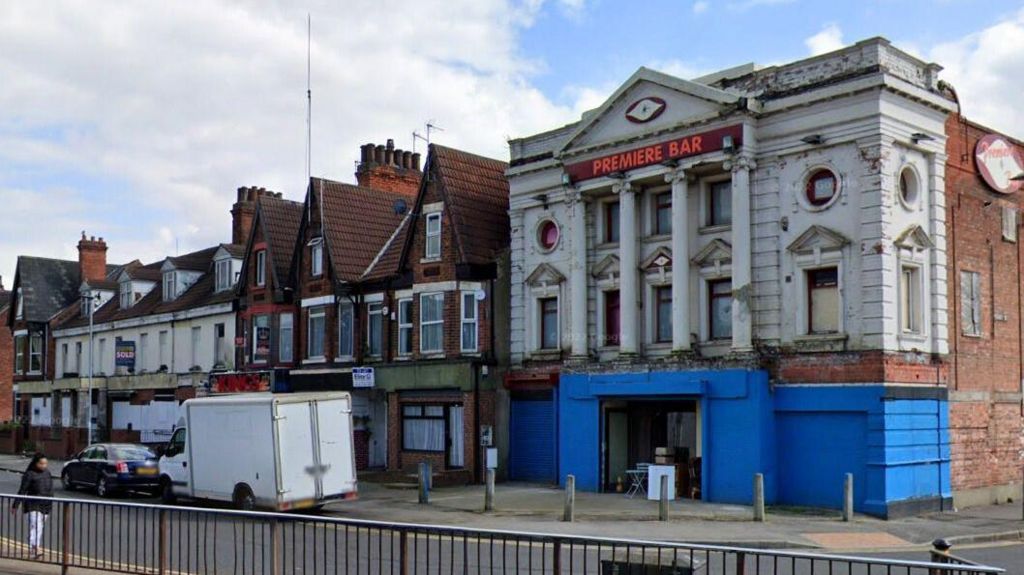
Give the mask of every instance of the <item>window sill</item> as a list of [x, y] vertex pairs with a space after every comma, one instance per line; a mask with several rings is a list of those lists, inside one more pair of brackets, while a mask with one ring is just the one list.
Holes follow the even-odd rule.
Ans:
[[670, 241], [672, 236], [670, 232], [666, 234], [653, 234], [646, 237], [644, 239], [645, 242], [655, 242]]
[[481, 352], [477, 351], [461, 350], [459, 354], [463, 357], [467, 357], [478, 358], [482, 356]]
[[897, 337], [902, 341], [925, 342], [928, 340], [928, 336], [922, 333], [918, 332], [903, 332]]
[[427, 352], [421, 351], [420, 354], [419, 359], [427, 360], [434, 359], [444, 359], [446, 355], [442, 352]]
[[443, 262], [441, 257], [433, 257], [429, 258], [423, 257], [425, 258], [421, 258], [420, 263], [423, 264], [430, 264]]
[[559, 360], [562, 358], [562, 349], [538, 349], [531, 352], [529, 356], [530, 360], [540, 361]]
[[840, 332], [835, 332], [833, 333], [807, 334], [803, 334], [796, 337], [794, 341], [801, 342], [818, 342], [843, 341], [848, 338], [847, 334]]
[[595, 248], [597, 250], [604, 250], [617, 249], [619, 246], [619, 242], [603, 242], [596, 245]]
[[973, 339], [982, 339], [984, 338], [983, 334], [963, 333], [962, 332], [960, 336]]
[[401, 355], [397, 355], [394, 359], [394, 361], [399, 362], [407, 362], [413, 360], [413, 358], [411, 354], [403, 354]]
[[312, 357], [307, 358], [302, 361], [302, 365], [311, 364], [322, 364], [326, 362], [326, 358], [323, 356], [318, 356]]
[[355, 361], [354, 356], [338, 356], [340, 357], [335, 357], [333, 361], [336, 363], [351, 363]]
[[705, 226], [699, 228], [698, 233], [702, 235], [707, 235], [720, 233], [727, 232], [731, 231], [733, 225], [729, 224], [719, 224], [715, 225], [711, 225]]

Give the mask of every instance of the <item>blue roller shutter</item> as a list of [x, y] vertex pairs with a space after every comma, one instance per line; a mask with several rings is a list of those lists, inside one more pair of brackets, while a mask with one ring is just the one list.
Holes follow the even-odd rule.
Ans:
[[553, 397], [553, 392], [548, 391], [513, 394], [511, 401], [509, 473], [513, 480], [553, 483], [556, 479], [556, 412]]

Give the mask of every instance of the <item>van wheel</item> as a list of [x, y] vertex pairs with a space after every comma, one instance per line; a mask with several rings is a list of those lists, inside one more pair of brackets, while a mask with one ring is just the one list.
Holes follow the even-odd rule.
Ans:
[[173, 486], [171, 480], [165, 476], [161, 481], [161, 486], [159, 492], [162, 503], [169, 505], [176, 503], [176, 496], [173, 491]]
[[251, 511], [256, 509], [256, 502], [255, 497], [251, 489], [246, 485], [240, 485], [236, 487], [233, 499], [233, 503], [237, 509], [245, 511]]

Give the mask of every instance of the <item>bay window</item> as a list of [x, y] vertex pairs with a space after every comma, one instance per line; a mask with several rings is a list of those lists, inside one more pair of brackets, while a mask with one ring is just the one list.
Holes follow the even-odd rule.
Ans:
[[278, 358], [281, 363], [289, 363], [293, 361], [294, 325], [293, 327], [294, 317], [292, 313], [282, 313], [279, 317], [279, 325], [278, 329], [279, 333], [278, 342]]
[[446, 445], [446, 432], [444, 406], [440, 405], [411, 405], [407, 404], [402, 406], [402, 449], [409, 451], [444, 452]]
[[325, 350], [325, 309], [322, 307], [310, 308], [308, 313], [307, 338], [307, 359], [316, 360], [320, 360], [324, 359]]
[[400, 299], [398, 302], [398, 355], [410, 355], [412, 352], [413, 321], [412, 308], [412, 299]]
[[462, 300], [461, 311], [461, 352], [476, 352], [478, 348], [478, 336], [477, 301], [474, 292], [463, 292], [461, 295]]
[[35, 332], [30, 335], [29, 347], [29, 373], [41, 373], [42, 369], [43, 338], [41, 333]]
[[368, 318], [367, 325], [367, 355], [377, 357], [382, 356], [383, 304], [379, 303], [369, 303], [367, 306], [367, 314]]
[[436, 293], [432, 294], [421, 294], [420, 299], [420, 353], [440, 353], [444, 351], [443, 338], [443, 321], [444, 293]]
[[352, 358], [354, 355], [354, 305], [349, 301], [343, 301], [338, 308], [338, 327], [339, 331], [337, 356], [340, 358]]
[[270, 354], [270, 336], [271, 332], [270, 323], [270, 316], [266, 315], [258, 315], [253, 317], [252, 322], [252, 359], [253, 363], [265, 363], [269, 360]]

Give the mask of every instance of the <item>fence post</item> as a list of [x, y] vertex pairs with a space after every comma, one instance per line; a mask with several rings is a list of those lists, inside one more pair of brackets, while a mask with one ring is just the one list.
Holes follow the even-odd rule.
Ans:
[[[746, 563], [745, 558], [745, 553], [741, 552], [737, 552], [736, 556], [735, 575], [744, 575]], [[755, 556], [755, 565], [756, 561], [757, 556]]]
[[669, 517], [668, 484], [669, 477], [666, 475], [661, 475], [660, 479], [659, 506], [659, 521], [668, 521]]
[[560, 538], [555, 538], [553, 541], [553, 550], [552, 573], [558, 575], [562, 573], [562, 562], [561, 551], [562, 543]]
[[429, 477], [430, 473], [429, 468], [429, 464], [425, 462], [421, 462], [419, 465], [419, 504], [429, 504]]
[[[944, 539], [935, 539], [932, 544], [933, 548], [930, 553], [932, 563], [946, 564], [950, 563], [949, 552], [951, 545]], [[929, 569], [929, 575], [943, 575], [947, 571], [944, 569]]]
[[72, 507], [70, 502], [64, 502], [61, 504], [62, 516], [61, 553], [61, 571], [62, 575], [67, 575], [69, 571], [72, 545], [70, 540], [71, 536]]
[[764, 478], [762, 473], [756, 473], [754, 477], [753, 496], [754, 494], [753, 509], [753, 521], [758, 522], [765, 522], [764, 482]]
[[852, 473], [846, 473], [845, 475], [843, 499], [843, 511], [842, 520], [845, 522], [849, 522], [853, 520], [854, 510], [854, 478]]
[[159, 575], [166, 575], [169, 571], [169, 515], [166, 508], [160, 508], [158, 518], [158, 571]]
[[495, 482], [495, 469], [486, 469], [485, 490], [484, 512], [490, 512], [494, 510]]
[[574, 522], [575, 490], [575, 476], [571, 474], [566, 476], [565, 498], [563, 514], [563, 522]]
[[280, 524], [277, 519], [271, 520], [270, 529], [271, 545], [270, 549], [271, 575], [281, 575], [283, 568], [281, 561], [281, 545]]
[[400, 549], [399, 554], [400, 566], [399, 575], [409, 575], [408, 548], [408, 532], [404, 530], [400, 534]]

